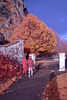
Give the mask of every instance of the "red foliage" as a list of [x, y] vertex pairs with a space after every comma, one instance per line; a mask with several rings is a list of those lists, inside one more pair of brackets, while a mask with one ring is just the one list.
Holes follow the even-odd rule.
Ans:
[[57, 34], [56, 33], [57, 44], [56, 51], [55, 49], [55, 54], [58, 55], [60, 53], [65, 53], [67, 56], [67, 44], [63, 41], [65, 40], [62, 40], [60, 36]]
[[13, 77], [14, 76], [18, 76], [22, 75], [22, 69], [19, 67], [22, 66], [18, 63], [14, 63], [16, 62], [12, 60], [7, 56], [0, 54], [0, 80], [6, 80]]

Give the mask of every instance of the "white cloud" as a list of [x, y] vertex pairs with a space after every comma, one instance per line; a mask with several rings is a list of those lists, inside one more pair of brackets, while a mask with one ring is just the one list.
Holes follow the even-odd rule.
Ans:
[[67, 34], [63, 34], [62, 36], [61, 34], [61, 39], [67, 42]]

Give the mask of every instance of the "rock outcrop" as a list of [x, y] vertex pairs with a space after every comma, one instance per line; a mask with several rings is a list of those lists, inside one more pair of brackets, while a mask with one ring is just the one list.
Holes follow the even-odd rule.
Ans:
[[6, 40], [10, 40], [11, 37], [15, 28], [22, 22], [24, 16], [26, 16], [28, 12], [26, 7], [24, 3], [24, 0], [0, 0], [0, 33], [2, 33]]

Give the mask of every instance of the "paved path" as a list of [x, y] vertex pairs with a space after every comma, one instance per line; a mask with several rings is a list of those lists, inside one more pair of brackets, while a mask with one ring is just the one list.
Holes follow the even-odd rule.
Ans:
[[23, 78], [15, 82], [12, 86], [8, 88], [9, 89], [5, 91], [6, 93], [5, 94], [0, 96], [0, 100], [41, 100], [42, 94], [45, 88], [51, 77], [50, 76], [53, 70], [54, 72], [54, 74], [57, 75], [64, 73], [66, 73], [67, 71], [67, 70], [63, 72], [59, 72], [58, 69], [58, 65], [59, 67], [58, 62], [48, 62], [44, 63], [45, 62], [41, 63], [40, 63], [37, 68], [36, 72], [35, 72], [33, 77], [30, 77], [30, 78], [26, 76], [22, 77]]

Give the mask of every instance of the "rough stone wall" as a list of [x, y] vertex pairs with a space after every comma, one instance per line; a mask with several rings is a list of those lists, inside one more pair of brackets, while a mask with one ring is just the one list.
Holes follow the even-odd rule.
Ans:
[[10, 58], [14, 58], [15, 59], [20, 63], [22, 63], [22, 61], [24, 54], [24, 49], [23, 40], [19, 40], [11, 43], [9, 43], [5, 45], [0, 45], [0, 52], [4, 54], [4, 55], [8, 55]]
[[24, 3], [24, 0], [0, 0], [0, 34], [1, 32], [4, 36], [6, 40], [10, 40], [11, 37], [15, 28], [22, 22], [24, 16], [26, 16], [28, 12], [26, 7]]

